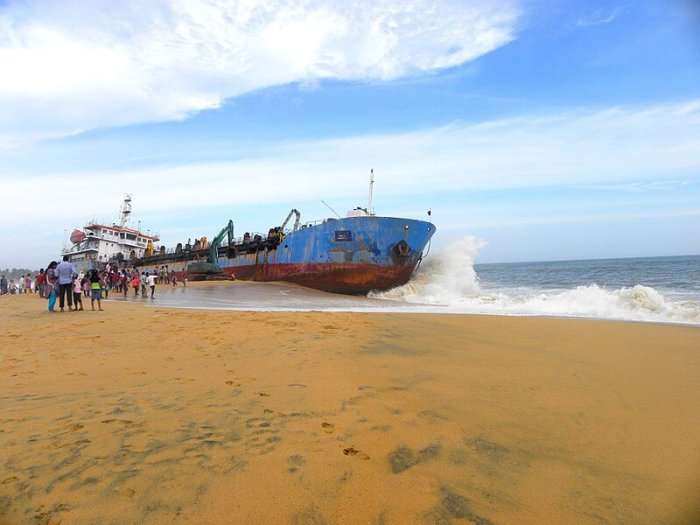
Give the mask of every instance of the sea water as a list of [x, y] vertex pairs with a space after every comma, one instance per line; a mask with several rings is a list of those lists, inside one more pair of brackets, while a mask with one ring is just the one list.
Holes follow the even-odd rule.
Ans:
[[662, 257], [489, 264], [475, 264], [483, 243], [477, 239], [466, 237], [439, 254], [424, 260], [411, 282], [394, 290], [372, 294], [372, 297], [404, 303], [442, 305], [445, 311], [488, 314], [573, 316], [610, 319], [700, 324], [700, 256]]

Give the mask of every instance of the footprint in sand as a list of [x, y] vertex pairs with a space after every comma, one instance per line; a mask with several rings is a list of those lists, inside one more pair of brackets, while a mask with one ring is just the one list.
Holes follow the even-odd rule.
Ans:
[[289, 465], [288, 470], [289, 473], [294, 473], [298, 471], [306, 462], [305, 458], [300, 455], [296, 454], [288, 457], [287, 461]]
[[324, 431], [324, 432], [329, 433], [329, 434], [334, 432], [335, 430], [335, 425], [327, 422], [323, 422], [321, 426]]
[[253, 417], [246, 420], [247, 434], [245, 442], [246, 448], [261, 455], [271, 452], [281, 440], [278, 425], [274, 419]]
[[352, 447], [348, 447], [348, 448], [343, 449], [343, 454], [349, 456], [355, 456], [363, 460], [369, 460], [370, 456], [363, 452]]

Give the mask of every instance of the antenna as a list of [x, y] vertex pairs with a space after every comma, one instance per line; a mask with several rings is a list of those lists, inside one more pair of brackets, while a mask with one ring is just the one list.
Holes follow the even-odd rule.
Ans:
[[368, 207], [367, 209], [368, 215], [374, 215], [373, 208], [372, 210], [373, 190], [374, 182], [375, 182], [373, 169], [371, 169], [369, 185], [369, 190]]
[[325, 205], [328, 209], [340, 219], [341, 217], [332, 207], [323, 200], [321, 200], [321, 203]]

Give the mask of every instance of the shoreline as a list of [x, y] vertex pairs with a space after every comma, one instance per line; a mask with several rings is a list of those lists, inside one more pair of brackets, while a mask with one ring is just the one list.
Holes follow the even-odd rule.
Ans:
[[522, 314], [506, 313], [501, 314], [451, 311], [444, 312], [399, 310], [385, 309], [369, 309], [316, 308], [302, 309], [280, 308], [263, 308], [257, 309], [242, 307], [220, 307], [202, 306], [204, 307], [144, 304], [143, 307], [154, 308], [163, 308], [179, 310], [186, 310], [220, 312], [277, 313], [345, 313], [377, 315], [381, 314], [400, 315], [422, 315], [479, 317], [504, 318], [526, 318], [602, 322], [648, 325], [675, 326], [700, 329], [700, 323], [695, 323], [675, 321], [639, 320], [612, 318], [591, 317], [571, 315]]
[[231, 517], [247, 523], [374, 523], [394, 524], [480, 523], [689, 523], [700, 513], [694, 491], [700, 478], [700, 423], [697, 419], [700, 333], [685, 326], [570, 319], [468, 315], [319, 312], [237, 312], [135, 307], [138, 303], [110, 300], [97, 315], [45, 315], [43, 301], [26, 298], [0, 302], [4, 327], [0, 348], [2, 478], [0, 482], [0, 523], [230, 523]]
[[[369, 300], [392, 306], [322, 307], [276, 307], [272, 306], [262, 307], [236, 306], [181, 306], [174, 304], [164, 304], [153, 303], [139, 299], [135, 302], [130, 294], [128, 300], [121, 299], [104, 299], [108, 302], [129, 302], [155, 308], [159, 307], [185, 310], [202, 311], [263, 312], [283, 313], [288, 312], [292, 313], [327, 312], [406, 314], [416, 314], [462, 316], [530, 318], [596, 321], [678, 326], [700, 328], [700, 322], [661, 320], [654, 320], [596, 317], [580, 315], [529, 313], [487, 313], [455, 311], [453, 306], [445, 305], [437, 305], [426, 303], [410, 303], [392, 299], [371, 298]], [[308, 291], [311, 289], [291, 283], [281, 282], [259, 282], [251, 281], [223, 280], [221, 281], [200, 281], [188, 282], [187, 287], [199, 288], [234, 286], [273, 288], [282, 286], [294, 290]], [[314, 293], [319, 293], [331, 299], [337, 297], [341, 299], [351, 298], [356, 299], [368, 299], [363, 296], [348, 296], [341, 294], [332, 294], [310, 290]], [[176, 289], [183, 290], [179, 283], [176, 288], [169, 285], [158, 285], [169, 290]]]

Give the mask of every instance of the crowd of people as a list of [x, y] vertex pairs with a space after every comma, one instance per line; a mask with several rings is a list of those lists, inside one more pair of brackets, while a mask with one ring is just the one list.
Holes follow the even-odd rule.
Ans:
[[[89, 298], [92, 310], [102, 311], [102, 298], [108, 298], [110, 293], [120, 293], [126, 298], [131, 291], [134, 297], [154, 298], [157, 284], [169, 284], [177, 287], [178, 281], [175, 272], [170, 272], [165, 268], [161, 268], [158, 272], [140, 271], [136, 268], [125, 268], [121, 269], [108, 265], [102, 270], [93, 269], [86, 272], [78, 272], [66, 255], [61, 262], [51, 261], [46, 269], [41, 269], [37, 275], [25, 274], [16, 284], [14, 280], [8, 281], [4, 275], [0, 278], [0, 295], [9, 294], [32, 293], [48, 300], [48, 311], [55, 312], [57, 302], [59, 311], [63, 312], [67, 306], [70, 311], [83, 311], [83, 298]], [[186, 279], [181, 281], [186, 287]]]
[[9, 294], [15, 295], [16, 294], [26, 294], [35, 293], [35, 280], [30, 274], [26, 274], [17, 279], [18, 280], [12, 279], [8, 280], [5, 275], [0, 276], [0, 295]]

